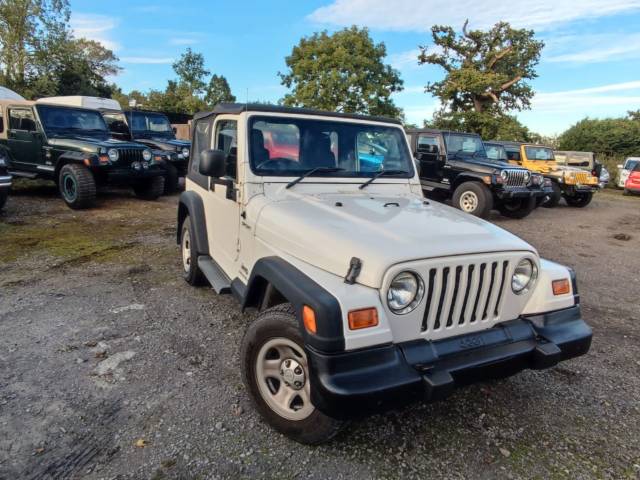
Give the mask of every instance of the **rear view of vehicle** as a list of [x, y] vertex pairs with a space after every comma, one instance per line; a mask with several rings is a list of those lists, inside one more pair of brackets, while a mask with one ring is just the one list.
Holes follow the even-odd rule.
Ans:
[[632, 193], [636, 194], [640, 194], [640, 162], [636, 162], [633, 168], [628, 175], [624, 187], [624, 194], [627, 195]]
[[620, 188], [625, 188], [626, 182], [630, 174], [640, 162], [640, 157], [627, 157], [622, 165], [618, 165], [618, 181], [617, 186]]

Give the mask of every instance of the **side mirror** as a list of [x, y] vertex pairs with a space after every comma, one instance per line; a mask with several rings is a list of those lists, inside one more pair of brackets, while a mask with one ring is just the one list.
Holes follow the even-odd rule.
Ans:
[[225, 164], [226, 162], [226, 155], [222, 150], [214, 149], [202, 151], [199, 164], [199, 170], [200, 174], [214, 178], [219, 178], [224, 176], [226, 172]]

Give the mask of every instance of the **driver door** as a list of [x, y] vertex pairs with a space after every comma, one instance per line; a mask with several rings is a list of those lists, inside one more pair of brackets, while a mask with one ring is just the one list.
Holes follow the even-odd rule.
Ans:
[[23, 107], [18, 108], [10, 107], [8, 117], [8, 122], [7, 143], [11, 153], [12, 161], [12, 166], [24, 170], [38, 171], [38, 166], [43, 166], [43, 156], [42, 152], [43, 136], [37, 129], [35, 118], [32, 109]]
[[237, 168], [238, 156], [237, 133], [238, 123], [236, 119], [230, 119], [219, 115], [214, 124], [212, 144], [211, 148], [222, 150], [226, 155], [226, 177], [218, 179], [209, 178], [209, 187], [205, 197], [205, 209], [210, 255], [232, 280], [236, 275], [237, 269], [236, 264], [238, 260], [240, 251], [239, 233], [240, 215], [240, 199], [237, 193]]
[[437, 135], [425, 134], [420, 134], [417, 136], [416, 157], [420, 164], [420, 177], [427, 180], [441, 182], [443, 177], [442, 174], [442, 162], [440, 152], [440, 143]]

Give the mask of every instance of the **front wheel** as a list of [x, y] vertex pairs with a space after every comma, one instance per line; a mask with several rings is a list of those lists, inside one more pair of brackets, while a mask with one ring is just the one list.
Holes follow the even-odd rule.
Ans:
[[248, 329], [242, 341], [241, 356], [243, 381], [257, 410], [265, 421], [277, 431], [300, 443], [313, 445], [328, 441], [338, 433], [343, 423], [324, 414], [315, 408], [310, 399], [310, 371], [302, 337], [293, 307], [289, 304], [282, 304], [263, 311], [258, 318]]
[[464, 182], [455, 189], [452, 199], [452, 205], [457, 208], [465, 212], [485, 219], [489, 214], [493, 206], [493, 197], [491, 191], [481, 183], [473, 181], [468, 182]]
[[94, 204], [96, 196], [96, 185], [94, 177], [90, 170], [83, 165], [75, 164], [66, 164], [60, 170], [58, 177], [58, 189], [63, 199], [68, 206], [73, 209], [82, 209], [91, 207]]
[[519, 219], [525, 218], [527, 216], [537, 207], [536, 198], [532, 197], [528, 197], [530, 198], [515, 199], [505, 202], [499, 205], [498, 209], [502, 215], [510, 218]]
[[195, 238], [194, 230], [191, 224], [190, 217], [187, 216], [182, 225], [180, 239], [182, 263], [183, 263], [183, 277], [190, 285], [195, 286], [203, 285], [206, 282], [203, 274], [198, 266], [197, 261], [198, 254], [192, 239]]
[[165, 169], [164, 192], [165, 195], [170, 195], [178, 191], [179, 187], [179, 174], [177, 168], [171, 163], [167, 162], [165, 165]]
[[552, 182], [553, 193], [550, 195], [548, 200], [541, 205], [546, 208], [551, 208], [556, 207], [559, 203], [562, 197], [562, 191], [558, 185], [554, 182]]
[[164, 185], [165, 179], [161, 176], [157, 176], [149, 179], [143, 180], [134, 185], [133, 189], [136, 196], [141, 199], [146, 200], [155, 200], [162, 195], [164, 189]]
[[565, 196], [565, 200], [569, 206], [580, 208], [586, 207], [591, 201], [593, 197], [593, 192], [586, 192], [584, 193], [576, 193], [572, 196]]

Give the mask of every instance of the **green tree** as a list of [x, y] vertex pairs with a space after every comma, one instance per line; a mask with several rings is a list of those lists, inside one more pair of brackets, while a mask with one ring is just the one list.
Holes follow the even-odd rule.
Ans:
[[402, 91], [403, 83], [397, 71], [383, 62], [386, 55], [386, 48], [384, 43], [375, 44], [369, 35], [368, 28], [360, 29], [355, 26], [330, 34], [325, 31], [301, 39], [299, 43], [285, 59], [288, 69], [287, 73], [279, 73], [282, 84], [292, 91], [281, 100], [285, 105], [306, 107], [332, 111], [401, 117], [401, 111], [391, 99], [391, 93]]
[[40, 77], [38, 59], [43, 60], [53, 45], [59, 45], [61, 39], [67, 35], [70, 12], [68, 0], [0, 0], [0, 83], [20, 92], [25, 92], [29, 83]]
[[616, 155], [621, 156], [637, 155], [640, 150], [640, 122], [629, 118], [592, 119], [586, 118], [576, 123], [559, 136], [558, 142], [560, 150], [589, 151], [608, 156]]
[[236, 98], [232, 93], [229, 85], [226, 79], [223, 75], [218, 75], [214, 74], [211, 78], [207, 87], [205, 101], [211, 108], [221, 103], [228, 102], [235, 102]]
[[178, 83], [182, 84], [186, 86], [191, 95], [196, 96], [203, 94], [206, 86], [205, 79], [210, 73], [204, 66], [204, 56], [200, 53], [193, 52], [191, 48], [187, 48], [186, 52], [181, 55], [180, 59], [173, 63], [173, 68], [178, 77]]
[[473, 132], [478, 134], [484, 139], [524, 141], [528, 142], [533, 140], [534, 135], [528, 129], [528, 128], [520, 123], [515, 116], [503, 114], [497, 115], [491, 112], [445, 112], [439, 111], [434, 114], [432, 121], [425, 121], [425, 126], [429, 127], [456, 131]]

